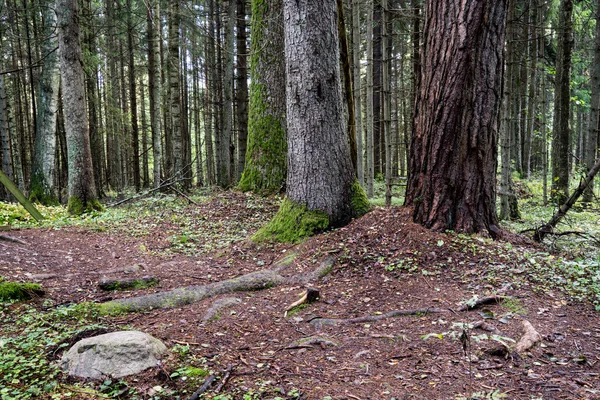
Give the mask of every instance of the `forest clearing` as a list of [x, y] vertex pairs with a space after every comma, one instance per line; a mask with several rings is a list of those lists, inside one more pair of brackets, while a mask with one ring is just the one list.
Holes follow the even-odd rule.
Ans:
[[[408, 208], [377, 208], [345, 227], [309, 239], [299, 244], [257, 244], [248, 239], [277, 209], [278, 199], [234, 192], [192, 194], [189, 201], [177, 195], [150, 197], [80, 219], [67, 216], [64, 209], [46, 209], [51, 220], [29, 230], [32, 223], [12, 219], [14, 230], [3, 233], [21, 242], [0, 241], [0, 273], [6, 280], [39, 282], [46, 294], [29, 302], [1, 305], [1, 332], [3, 352], [0, 358], [2, 398], [97, 399], [105, 398], [188, 399], [213, 374], [216, 378], [203, 399], [403, 399], [414, 398], [465, 399], [592, 399], [600, 397], [598, 308], [600, 295], [597, 247], [589, 238], [556, 237], [554, 245], [540, 246], [524, 236], [509, 234], [503, 241], [451, 233], [435, 233], [412, 222]], [[86, 336], [122, 329], [140, 330], [161, 339], [169, 349], [162, 366], [131, 377], [86, 382], [59, 373], [57, 363], [67, 346]], [[110, 316], [100, 314], [92, 307], [76, 308], [84, 302], [99, 303], [182, 287], [209, 284], [286, 264], [280, 274], [290, 276], [311, 271], [328, 259], [334, 262], [328, 275], [305, 284], [284, 284], [263, 290], [226, 293], [183, 306]], [[145, 289], [106, 292], [98, 286], [106, 278], [139, 278], [145, 275], [158, 279], [158, 286]], [[520, 355], [514, 352], [515, 343], [523, 336], [522, 321], [528, 321], [542, 337], [540, 342]], [[597, 229], [597, 219], [590, 220], [590, 211], [572, 212], [566, 230]], [[298, 299], [307, 286], [320, 290], [319, 300], [286, 312], [287, 307]], [[459, 312], [464, 306], [499, 293], [503, 299]], [[534, 198], [524, 205], [533, 219], [521, 222], [520, 228], [537, 223]], [[236, 299], [207, 319], [209, 309], [224, 299]], [[412, 310], [411, 315], [384, 316], [396, 310]], [[29, 220], [24, 210], [13, 214]], [[318, 324], [325, 317], [336, 324]]]

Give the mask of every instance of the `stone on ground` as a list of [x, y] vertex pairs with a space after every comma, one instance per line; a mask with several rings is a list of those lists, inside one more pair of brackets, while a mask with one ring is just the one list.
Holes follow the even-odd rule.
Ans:
[[83, 339], [72, 346], [62, 359], [61, 366], [70, 375], [84, 378], [101, 379], [107, 377], [118, 378], [138, 373], [144, 370], [158, 365], [160, 357], [167, 349], [161, 341], [145, 333], [137, 331], [120, 331]]

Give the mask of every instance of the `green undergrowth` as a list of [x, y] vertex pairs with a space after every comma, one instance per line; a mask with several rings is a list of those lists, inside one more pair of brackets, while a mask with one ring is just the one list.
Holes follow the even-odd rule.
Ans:
[[[84, 311], [81, 307], [77, 312], [73, 308], [63, 307], [54, 308], [50, 302], [46, 302], [43, 308], [27, 304], [0, 304], [0, 396], [2, 400], [33, 399], [47, 398], [52, 399], [70, 398], [65, 393], [73, 393], [61, 379], [61, 373], [55, 360], [69, 345], [69, 340], [82, 332], [106, 329], [104, 325], [100, 324], [92, 311]], [[91, 385], [87, 385], [87, 390], [95, 391]]]

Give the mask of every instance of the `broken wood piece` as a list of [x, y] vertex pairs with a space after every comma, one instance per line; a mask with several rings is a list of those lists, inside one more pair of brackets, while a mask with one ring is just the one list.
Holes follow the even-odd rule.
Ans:
[[215, 393], [219, 393], [220, 391], [227, 382], [231, 374], [233, 368], [231, 364], [228, 364], [227, 368], [223, 377], [221, 381], [214, 391]]
[[309, 304], [318, 300], [320, 294], [318, 289], [308, 288], [303, 294], [301, 298], [287, 307], [284, 313], [284, 317], [287, 317], [288, 312], [293, 309], [303, 304]]
[[542, 340], [542, 336], [538, 333], [529, 321], [523, 319], [522, 324], [524, 333], [520, 340], [519, 340], [515, 346], [515, 352], [520, 353], [527, 351], [532, 348], [536, 344]]
[[203, 385], [195, 392], [194, 392], [190, 398], [190, 400], [199, 400], [201, 395], [208, 390], [216, 378], [216, 375], [212, 374], [205, 380], [205, 381]]
[[155, 277], [145, 276], [141, 278], [117, 279], [113, 279], [103, 278], [99, 284], [99, 286], [102, 290], [109, 291], [131, 290], [142, 289], [153, 287], [159, 284], [159, 279]]
[[23, 245], [27, 245], [27, 243], [16, 238], [6, 235], [0, 235], [0, 241], [12, 242], [15, 243]]
[[458, 308], [458, 311], [467, 311], [475, 309], [483, 305], [492, 304], [496, 304], [501, 302], [509, 298], [508, 296], [498, 295], [493, 295], [491, 296], [487, 296], [476, 300], [476, 301], [465, 304]]
[[286, 350], [311, 347], [309, 346], [319, 345], [322, 347], [330, 346], [328, 347], [334, 347], [340, 344], [332, 339], [322, 336], [309, 336], [311, 337], [302, 338], [295, 341], [286, 347], [285, 348]]
[[500, 331], [494, 326], [490, 324], [483, 320], [481, 321], [475, 322], [472, 326], [473, 329], [480, 329], [498, 335], [502, 335], [501, 331]]

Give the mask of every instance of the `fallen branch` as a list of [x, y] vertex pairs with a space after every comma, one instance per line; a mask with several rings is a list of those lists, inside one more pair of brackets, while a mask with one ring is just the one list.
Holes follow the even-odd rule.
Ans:
[[515, 352], [520, 353], [527, 351], [532, 348], [536, 344], [541, 341], [542, 337], [535, 329], [529, 321], [523, 319], [522, 325], [524, 333], [520, 340], [519, 340], [515, 346]]
[[12, 242], [15, 243], [23, 245], [27, 245], [27, 243], [16, 238], [6, 235], [0, 235], [0, 241]]
[[254, 272], [234, 278], [205, 285], [183, 287], [164, 292], [160, 292], [137, 297], [119, 299], [100, 304], [101, 311], [109, 314], [114, 312], [118, 313], [142, 311], [178, 307], [200, 301], [207, 298], [222, 294], [237, 292], [244, 292], [261, 290], [285, 284], [295, 284], [310, 277], [316, 276], [320, 277], [324, 271], [330, 271], [333, 265], [334, 259], [329, 257], [314, 271], [289, 277], [285, 277], [272, 270], [263, 270]]
[[190, 398], [190, 400], [199, 400], [201, 395], [208, 390], [216, 378], [216, 375], [212, 374], [205, 380], [205, 381], [203, 385], [195, 392], [194, 392]]
[[534, 240], [541, 243], [546, 236], [553, 233], [556, 226], [568, 212], [583, 193], [595, 176], [600, 170], [600, 157], [596, 162], [596, 163], [588, 173], [586, 177], [581, 181], [578, 187], [565, 202], [565, 203], [561, 205], [559, 209], [548, 222], [538, 229], [534, 235]]
[[472, 326], [473, 329], [480, 329], [485, 331], [490, 332], [496, 335], [502, 336], [502, 332], [492, 325], [487, 323], [487, 322], [483, 320], [475, 323]]
[[501, 295], [491, 295], [493, 296], [488, 296], [480, 298], [473, 302], [469, 302], [459, 307], [457, 311], [467, 311], [475, 309], [480, 307], [483, 305], [492, 304], [496, 304], [501, 302], [509, 298], [509, 297]]
[[386, 319], [400, 316], [417, 315], [425, 315], [433, 313], [445, 313], [451, 311], [447, 309], [429, 308], [420, 308], [422, 309], [406, 310], [396, 310], [383, 314], [377, 315], [373, 315], [344, 319], [316, 318], [309, 321], [315, 329], [319, 329], [324, 326], [334, 326], [344, 324], [350, 324], [370, 322], [374, 322]]
[[228, 364], [225, 374], [218, 386], [216, 388], [214, 392], [216, 393], [220, 392], [220, 391], [226, 383], [229, 378], [232, 371], [232, 365], [230, 364]]
[[289, 345], [284, 348], [286, 350], [302, 348], [307, 348], [311, 347], [315, 345], [319, 345], [322, 347], [330, 346], [328, 347], [335, 347], [340, 344], [329, 338], [321, 336], [310, 336], [312, 337], [303, 338], [295, 341]]

